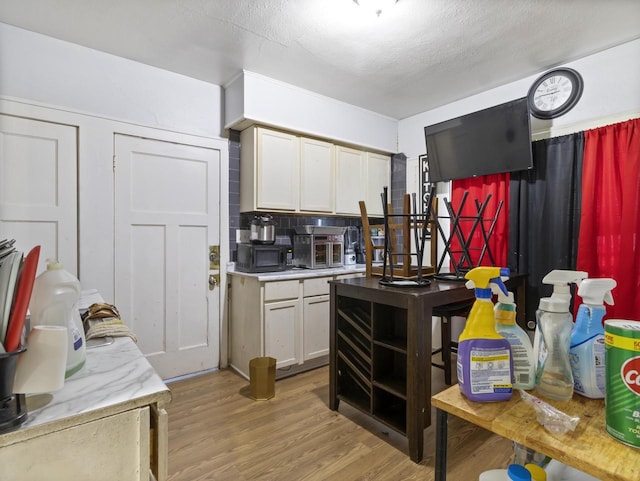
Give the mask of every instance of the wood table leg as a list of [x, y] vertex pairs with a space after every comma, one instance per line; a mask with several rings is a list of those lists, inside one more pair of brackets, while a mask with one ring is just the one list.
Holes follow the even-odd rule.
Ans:
[[446, 481], [447, 445], [447, 428], [448, 416], [447, 412], [436, 408], [436, 449], [435, 472], [435, 476], [434, 481]]

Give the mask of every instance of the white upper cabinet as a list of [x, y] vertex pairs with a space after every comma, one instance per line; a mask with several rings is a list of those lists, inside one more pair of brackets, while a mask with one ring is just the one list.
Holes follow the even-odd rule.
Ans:
[[367, 207], [367, 214], [373, 216], [382, 216], [383, 214], [381, 193], [382, 194], [384, 187], [388, 187], [388, 198], [386, 202], [391, 203], [390, 168], [390, 158], [391, 157], [369, 152], [367, 154], [366, 166], [367, 170], [366, 177], [366, 198], [365, 202]]
[[332, 213], [334, 209], [334, 178], [335, 148], [333, 144], [327, 142], [301, 137], [300, 142], [300, 210], [304, 211]]
[[371, 216], [382, 216], [380, 197], [383, 187], [389, 185], [390, 173], [390, 157], [333, 144], [329, 142], [298, 136], [257, 126], [253, 126], [241, 132], [240, 201], [240, 212], [269, 211], [336, 214], [354, 216], [360, 216], [358, 201], [365, 200]]
[[368, 216], [383, 216], [381, 194], [385, 186], [389, 187], [390, 181], [390, 156], [361, 151], [345, 147], [336, 147], [336, 214], [360, 215], [359, 201], [364, 199], [367, 209]]
[[342, 146], [336, 146], [336, 213], [341, 214], [360, 215], [358, 202], [365, 199], [367, 187], [365, 181], [366, 177], [365, 152]]
[[241, 182], [240, 203], [241, 211], [267, 210], [284, 211], [298, 211], [300, 182], [299, 180], [300, 150], [298, 137], [290, 134], [266, 129], [259, 127], [252, 127], [241, 132]]

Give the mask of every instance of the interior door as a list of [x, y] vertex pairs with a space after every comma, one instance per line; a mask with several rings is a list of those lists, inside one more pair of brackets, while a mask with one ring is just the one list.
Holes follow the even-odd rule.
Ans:
[[209, 246], [219, 246], [219, 212], [220, 152], [214, 149], [122, 135], [115, 135], [115, 302], [124, 320], [138, 337], [138, 346], [161, 376], [165, 379], [219, 366], [220, 287], [210, 289], [209, 277], [219, 274], [219, 270], [210, 270]]
[[77, 275], [78, 244], [77, 233], [77, 133], [76, 127], [0, 114], [0, 238], [16, 239], [15, 248], [26, 253], [36, 245], [42, 246], [37, 273], [42, 272], [46, 266], [46, 259], [51, 258], [59, 260], [69, 272]]

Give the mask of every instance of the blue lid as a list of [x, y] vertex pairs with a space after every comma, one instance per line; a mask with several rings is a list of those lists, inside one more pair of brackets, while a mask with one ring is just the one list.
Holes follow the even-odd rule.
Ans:
[[510, 464], [508, 467], [507, 472], [509, 479], [513, 481], [532, 481], [531, 474], [525, 467], [517, 464]]
[[491, 288], [475, 288], [475, 298], [491, 299], [492, 297], [492, 292]]

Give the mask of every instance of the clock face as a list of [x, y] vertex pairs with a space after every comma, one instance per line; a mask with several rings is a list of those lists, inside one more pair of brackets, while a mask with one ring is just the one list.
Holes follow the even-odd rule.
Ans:
[[537, 108], [543, 111], [551, 111], [556, 109], [565, 103], [569, 99], [574, 88], [573, 83], [567, 77], [560, 75], [553, 75], [542, 82], [537, 88], [534, 93], [533, 99]]
[[536, 80], [529, 91], [528, 98], [532, 115], [542, 119], [550, 119], [564, 114], [574, 107], [581, 95], [583, 86], [581, 77], [575, 70], [564, 68], [550, 71]]

